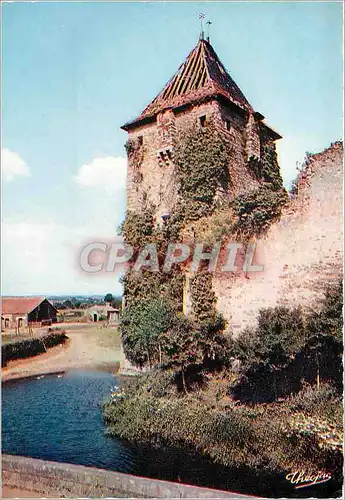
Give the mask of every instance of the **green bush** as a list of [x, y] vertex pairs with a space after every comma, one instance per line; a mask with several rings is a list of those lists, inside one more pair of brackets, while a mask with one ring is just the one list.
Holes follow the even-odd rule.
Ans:
[[343, 347], [342, 342], [342, 287], [340, 283], [327, 289], [319, 311], [306, 314], [300, 308], [290, 309], [281, 306], [261, 310], [258, 319], [258, 325], [256, 329], [248, 329], [237, 339], [229, 341], [229, 355], [241, 361], [242, 365], [242, 378], [230, 387], [230, 393], [242, 400], [256, 402], [268, 401], [297, 392], [301, 389], [303, 381], [313, 384], [320, 385], [321, 381], [331, 383], [338, 392], [342, 391], [342, 377], [343, 373], [342, 360]]
[[245, 370], [260, 363], [271, 364], [277, 367], [281, 367], [287, 364], [304, 345], [306, 339], [305, 324], [301, 308], [291, 310], [285, 307], [278, 306], [273, 308], [261, 309], [258, 318], [258, 325], [256, 329], [247, 329], [236, 339], [230, 342], [230, 354], [241, 361]]
[[190, 281], [190, 294], [192, 305], [192, 311], [197, 321], [201, 323], [207, 321], [212, 320], [216, 317], [217, 313], [215, 305], [216, 305], [216, 296], [212, 288], [212, 283], [213, 277], [212, 273], [204, 269], [194, 274]]
[[304, 320], [301, 308], [290, 309], [280, 306], [260, 310], [258, 320], [258, 325], [256, 332], [258, 341], [257, 352], [262, 362], [279, 366], [283, 366], [304, 346], [306, 336]]
[[255, 177], [259, 180], [269, 183], [273, 189], [278, 190], [283, 189], [283, 180], [281, 174], [276, 151], [276, 147], [274, 143], [266, 143], [261, 149], [261, 156], [260, 160], [252, 156], [249, 160], [249, 168], [253, 173]]
[[270, 184], [262, 184], [255, 190], [238, 196], [233, 200], [232, 205], [236, 215], [237, 219], [234, 225], [234, 231], [245, 238], [250, 238], [266, 232], [272, 224], [280, 219], [283, 207], [286, 203], [288, 199], [287, 192], [283, 189], [277, 190]]
[[308, 322], [307, 329], [310, 336], [313, 336], [321, 334], [326, 335], [332, 335], [341, 342], [343, 338], [343, 283], [341, 279], [338, 283], [332, 286], [328, 286], [325, 292], [325, 296], [321, 303], [321, 307], [319, 312], [313, 311], [308, 318]]
[[58, 332], [51, 332], [44, 336], [11, 343], [2, 345], [2, 366], [6, 366], [9, 361], [31, 357], [46, 352], [47, 348], [53, 347], [66, 341], [68, 337], [64, 331]]
[[293, 411], [300, 412], [313, 416], [321, 417], [330, 421], [337, 422], [341, 427], [342, 423], [342, 415], [343, 411], [341, 398], [333, 386], [327, 383], [322, 383], [318, 389], [315, 385], [306, 385], [295, 395], [290, 398], [289, 403]]
[[152, 242], [155, 230], [154, 213], [154, 205], [145, 205], [141, 211], [127, 211], [126, 217], [119, 230], [119, 233], [124, 236], [126, 243], [130, 244], [136, 250], [138, 250], [148, 243]]
[[240, 361], [241, 365], [242, 371], [244, 371], [248, 369], [252, 366], [259, 362], [259, 358], [257, 352], [259, 346], [257, 333], [254, 328], [246, 328], [236, 339], [230, 338], [228, 340], [228, 354], [229, 358], [234, 358]]
[[124, 351], [127, 359], [137, 366], [143, 366], [147, 364], [151, 367], [156, 363], [161, 361], [161, 350], [160, 335], [167, 331], [171, 324], [173, 312], [168, 302], [161, 297], [156, 298], [150, 297], [145, 300], [138, 301], [127, 306], [121, 316], [120, 323], [120, 329], [122, 336], [122, 342]]

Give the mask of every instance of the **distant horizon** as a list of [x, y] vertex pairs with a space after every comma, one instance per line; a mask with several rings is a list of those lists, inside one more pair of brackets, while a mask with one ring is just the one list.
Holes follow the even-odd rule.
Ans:
[[71, 298], [69, 297], [78, 298], [104, 298], [107, 294], [108, 293], [112, 293], [114, 299], [122, 297], [122, 294], [114, 294], [111, 292], [106, 292], [103, 294], [91, 294], [87, 295], [83, 294], [75, 294], [71, 293], [65, 294], [27, 294], [13, 295], [15, 294], [7, 295], [1, 295], [1, 298], [22, 297], [44, 297], [48, 299], [52, 300], [56, 298], [66, 298], [64, 297]]

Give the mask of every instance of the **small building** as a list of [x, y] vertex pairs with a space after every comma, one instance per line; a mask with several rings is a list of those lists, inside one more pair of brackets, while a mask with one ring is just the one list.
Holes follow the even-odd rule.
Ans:
[[87, 318], [93, 322], [105, 321], [107, 317], [107, 305], [105, 304], [95, 304], [85, 309], [84, 310], [84, 314]]
[[107, 304], [95, 304], [84, 310], [84, 314], [87, 318], [93, 322], [102, 322], [106, 321], [109, 323], [114, 323], [118, 322], [119, 318], [120, 310], [112, 307]]
[[44, 297], [2, 297], [1, 312], [1, 330], [5, 332], [15, 331], [17, 333], [35, 327], [48, 326], [56, 322], [57, 314], [57, 309]]

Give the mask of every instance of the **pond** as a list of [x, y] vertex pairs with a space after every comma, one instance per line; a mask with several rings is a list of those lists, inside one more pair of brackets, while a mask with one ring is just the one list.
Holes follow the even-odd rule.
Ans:
[[110, 389], [119, 383], [111, 374], [99, 371], [87, 371], [75, 370], [65, 374], [40, 377], [4, 383], [2, 389], [2, 452], [55, 461], [72, 463], [126, 472], [133, 472], [133, 453], [128, 445], [105, 435], [105, 428], [101, 417], [100, 404], [109, 395]]
[[4, 383], [2, 387], [2, 453], [19, 455], [54, 461], [72, 463], [139, 475], [228, 490], [249, 494], [277, 497], [283, 496], [290, 497], [331, 497], [340, 486], [327, 484], [316, 487], [293, 491], [283, 475], [258, 473], [249, 468], [233, 469], [219, 466], [192, 450], [178, 449], [171, 446], [159, 449], [134, 446], [127, 442], [108, 437], [105, 433], [106, 429], [101, 416], [101, 403], [107, 397], [114, 386], [121, 384], [121, 380], [106, 372], [75, 370], [62, 375], [49, 375]]

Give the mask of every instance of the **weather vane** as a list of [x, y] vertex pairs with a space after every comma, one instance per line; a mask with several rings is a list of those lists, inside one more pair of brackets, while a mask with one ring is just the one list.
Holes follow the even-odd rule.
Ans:
[[200, 12], [199, 17], [201, 24], [201, 29], [200, 38], [203, 39], [204, 39], [204, 29], [203, 20], [205, 17], [205, 16], [202, 12], [201, 14]]

